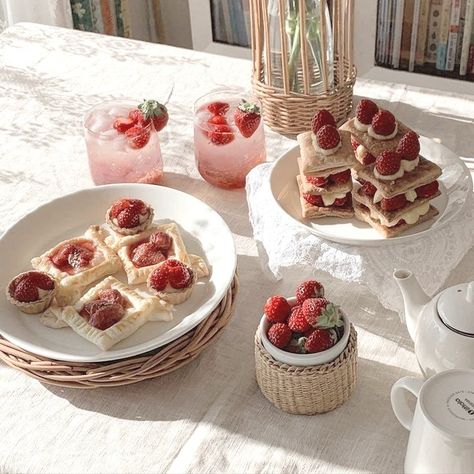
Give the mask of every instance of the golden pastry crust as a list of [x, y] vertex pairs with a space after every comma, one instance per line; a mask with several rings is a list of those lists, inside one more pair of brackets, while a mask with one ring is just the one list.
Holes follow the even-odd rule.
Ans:
[[[38, 270], [46, 272], [55, 278], [58, 283], [56, 297], [56, 301], [59, 306], [71, 305], [80, 295], [86, 286], [96, 281], [105, 276], [115, 273], [121, 269], [121, 262], [117, 255], [105, 243], [105, 233], [99, 226], [95, 225], [89, 227], [84, 235], [69, 239], [59, 243], [54, 247], [38, 257], [36, 257], [31, 260], [32, 267]], [[51, 261], [50, 256], [58, 247], [68, 243], [72, 243], [84, 239], [92, 241], [95, 246], [96, 254], [92, 262], [97, 258], [97, 262], [88, 267], [84, 270], [74, 274], [70, 274], [59, 270]]]
[[[110, 276], [92, 288], [79, 299], [74, 306], [67, 306], [56, 313], [59, 319], [64, 322], [78, 334], [105, 351], [132, 334], [140, 327], [148, 321], [172, 321], [172, 306], [155, 296], [140, 294], [127, 285]], [[95, 299], [100, 291], [108, 288], [116, 289], [126, 298], [129, 305], [125, 310], [125, 314], [119, 322], [104, 330], [98, 329], [88, 323], [79, 313], [85, 304]]]
[[359, 220], [367, 223], [381, 234], [383, 237], [388, 238], [394, 237], [400, 235], [408, 229], [412, 227], [427, 221], [439, 214], [436, 208], [430, 205], [429, 211], [418, 219], [418, 221], [414, 224], [408, 224], [406, 223], [398, 225], [394, 227], [388, 227], [381, 224], [379, 220], [371, 218], [369, 210], [365, 208], [358, 202], [354, 199], [354, 207], [355, 217]]
[[[118, 249], [118, 255], [122, 262], [127, 278], [129, 284], [137, 284], [145, 282], [152, 271], [159, 266], [162, 262], [157, 264], [144, 267], [136, 267], [130, 259], [129, 254], [130, 246], [148, 238], [149, 236], [158, 231], [164, 232], [172, 237], [172, 246], [168, 254], [168, 258], [174, 258], [184, 263], [185, 265], [190, 266], [190, 259], [186, 249], [178, 227], [175, 222], [159, 225], [154, 225], [145, 231], [137, 235], [124, 237], [120, 239], [121, 245]], [[118, 246], [117, 241], [108, 240], [107, 237], [106, 242], [110, 245]]]
[[302, 133], [297, 136], [297, 140], [300, 147], [301, 163], [301, 168], [302, 174], [311, 174], [316, 175], [320, 172], [330, 169], [346, 167], [346, 169], [353, 166], [357, 161], [354, 156], [350, 140], [350, 133], [345, 131], [340, 131], [341, 141], [342, 145], [333, 155], [325, 155], [319, 152], [313, 147], [312, 131]]

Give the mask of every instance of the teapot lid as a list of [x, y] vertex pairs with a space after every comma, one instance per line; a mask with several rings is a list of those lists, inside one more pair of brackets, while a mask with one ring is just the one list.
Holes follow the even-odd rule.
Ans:
[[442, 292], [437, 303], [437, 310], [440, 318], [445, 325], [454, 331], [466, 336], [474, 337], [474, 281], [467, 284], [466, 283], [449, 288]]

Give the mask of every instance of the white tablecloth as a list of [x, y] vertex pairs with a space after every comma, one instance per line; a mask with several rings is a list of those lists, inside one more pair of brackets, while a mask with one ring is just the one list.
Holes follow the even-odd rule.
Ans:
[[[359, 384], [351, 400], [332, 413], [314, 417], [290, 416], [274, 408], [259, 391], [254, 374], [253, 337], [264, 301], [271, 294], [291, 294], [298, 282], [312, 271], [287, 270], [282, 281], [274, 282], [263, 272], [249, 225], [244, 191], [228, 192], [212, 188], [200, 178], [194, 166], [192, 143], [192, 103], [199, 95], [221, 85], [249, 87], [250, 62], [157, 45], [21, 23], [0, 35], [0, 232], [24, 214], [52, 198], [92, 185], [88, 172], [81, 122], [83, 114], [94, 102], [113, 97], [164, 97], [174, 85], [169, 107], [171, 119], [163, 138], [166, 179], [164, 184], [190, 193], [212, 205], [224, 218], [235, 235], [242, 284], [235, 316], [221, 338], [188, 367], [162, 378], [122, 388], [82, 391], [48, 387], [6, 366], [0, 364], [0, 422], [2, 437], [0, 448], [0, 472], [314, 472], [401, 472], [408, 433], [399, 425], [391, 411], [389, 395], [391, 385], [401, 376], [418, 373], [412, 344], [397, 315], [384, 309], [363, 287], [339, 282], [326, 275], [321, 276], [331, 298], [347, 309], [359, 333]], [[472, 119], [474, 112], [473, 98], [438, 94], [429, 91], [358, 80], [355, 93], [391, 102], [390, 109], [422, 134], [439, 139], [473, 164], [474, 137]], [[473, 277], [474, 253], [472, 249], [448, 280], [450, 285]], [[274, 159], [295, 143], [268, 131], [267, 144], [269, 161]]]

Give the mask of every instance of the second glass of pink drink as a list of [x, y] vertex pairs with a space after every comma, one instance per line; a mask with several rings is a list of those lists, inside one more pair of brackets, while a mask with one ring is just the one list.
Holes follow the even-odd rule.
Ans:
[[103, 184], [132, 182], [158, 184], [163, 176], [163, 165], [158, 132], [166, 125], [168, 118], [166, 107], [156, 101], [150, 100], [138, 105], [128, 101], [115, 101], [105, 102], [95, 107], [87, 113], [84, 124], [85, 130], [85, 137], [91, 175], [95, 184], [99, 185]]
[[260, 105], [256, 100], [246, 100], [232, 92], [215, 92], [206, 95], [197, 100], [194, 109], [194, 144], [196, 164], [202, 177], [211, 184], [222, 188], [231, 189], [244, 187], [247, 174], [252, 169], [266, 160], [264, 131]]

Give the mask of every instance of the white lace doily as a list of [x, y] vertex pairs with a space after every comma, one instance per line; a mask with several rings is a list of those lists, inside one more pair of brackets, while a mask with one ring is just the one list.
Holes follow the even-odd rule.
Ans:
[[432, 232], [423, 237], [391, 246], [369, 247], [360, 247], [338, 244], [319, 238], [295, 222], [282, 211], [274, 201], [270, 191], [269, 176], [272, 164], [264, 164], [257, 167], [248, 175], [246, 187], [250, 221], [252, 225], [255, 239], [261, 243], [267, 255], [260, 255], [265, 259], [270, 270], [276, 278], [281, 278], [281, 268], [299, 265], [312, 266], [315, 270], [328, 272], [334, 277], [347, 282], [356, 282], [364, 285], [374, 294], [385, 307], [403, 314], [403, 304], [399, 290], [391, 275], [395, 268], [407, 268], [414, 271], [421, 285], [428, 294], [432, 295], [441, 287], [451, 272], [474, 243], [472, 224], [474, 217], [474, 205], [471, 197], [460, 214], [441, 229]]

